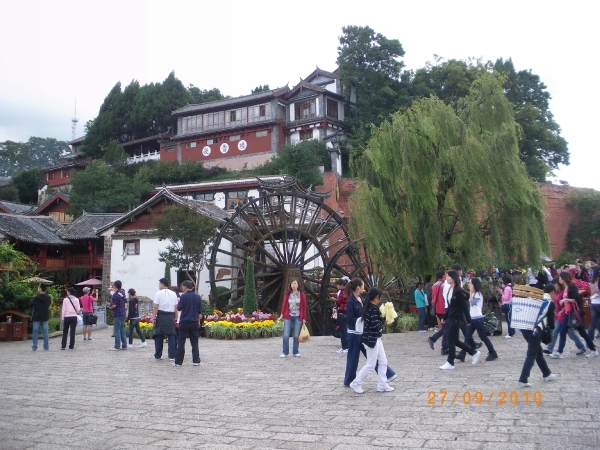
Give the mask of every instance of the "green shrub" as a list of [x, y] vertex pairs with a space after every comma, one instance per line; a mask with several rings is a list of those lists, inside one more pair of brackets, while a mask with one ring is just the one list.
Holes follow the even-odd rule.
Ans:
[[48, 327], [49, 333], [52, 333], [60, 330], [60, 323], [61, 323], [60, 319], [54, 318], [48, 320]]

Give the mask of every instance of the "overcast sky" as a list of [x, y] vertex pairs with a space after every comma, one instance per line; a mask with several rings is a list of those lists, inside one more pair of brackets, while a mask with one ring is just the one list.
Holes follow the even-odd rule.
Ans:
[[202, 89], [218, 88], [222, 93], [233, 96], [246, 95], [257, 85], [268, 84], [272, 88], [295, 83], [318, 67], [334, 71], [339, 37], [345, 25], [367, 25], [389, 38], [398, 38], [406, 53], [403, 60], [407, 68], [417, 69], [438, 54], [446, 59], [474, 57], [512, 59], [517, 70], [530, 69], [542, 79], [552, 97], [551, 109], [569, 145], [571, 165], [557, 171], [557, 178], [575, 186], [600, 189], [600, 146], [597, 134], [600, 122], [600, 91], [596, 86], [600, 70], [600, 2], [531, 1], [357, 1], [295, 2], [279, 1], [107, 0], [102, 1], [72, 0], [0, 0], [2, 16], [0, 66], [0, 140], [26, 141], [32, 136], [71, 140], [71, 121], [77, 101], [77, 137], [83, 135], [85, 122], [94, 118], [110, 89], [119, 81], [125, 86], [135, 79], [144, 84], [163, 81], [172, 70], [187, 87], [190, 83]]

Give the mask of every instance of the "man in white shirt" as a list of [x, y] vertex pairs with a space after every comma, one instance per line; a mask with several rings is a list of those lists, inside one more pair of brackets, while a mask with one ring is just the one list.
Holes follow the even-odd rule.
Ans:
[[152, 315], [154, 323], [153, 338], [155, 342], [155, 359], [159, 360], [162, 359], [164, 336], [168, 337], [168, 356], [171, 361], [175, 361], [177, 346], [175, 320], [176, 320], [175, 313], [178, 302], [177, 294], [169, 289], [166, 277], [159, 280], [159, 289], [154, 298]]

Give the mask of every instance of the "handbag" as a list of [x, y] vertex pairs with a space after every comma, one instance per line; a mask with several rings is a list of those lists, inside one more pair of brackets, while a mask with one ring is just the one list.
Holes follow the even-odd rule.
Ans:
[[[79, 326], [83, 325], [83, 320], [82, 315], [78, 314], [77, 315], [77, 326]], [[77, 312], [77, 309], [75, 308], [71, 298], [73, 296], [69, 295], [68, 298], [74, 310]]]
[[97, 323], [98, 317], [94, 312], [90, 312], [88, 316], [88, 324], [91, 325], [96, 325]]
[[582, 326], [583, 326], [583, 324], [580, 316], [578, 307], [576, 303], [573, 303], [574, 306], [569, 313], [567, 320], [568, 320], [568, 326], [571, 328], [578, 328]]
[[335, 327], [333, 331], [333, 337], [337, 338], [341, 338], [341, 330], [339, 325]]

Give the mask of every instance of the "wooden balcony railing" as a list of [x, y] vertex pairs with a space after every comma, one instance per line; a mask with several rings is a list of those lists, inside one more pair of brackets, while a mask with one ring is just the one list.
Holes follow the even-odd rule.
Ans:
[[103, 264], [103, 255], [72, 255], [67, 258], [55, 258], [33, 257], [29, 258], [36, 263], [40, 269], [59, 269], [76, 266], [85, 267], [101, 268]]

